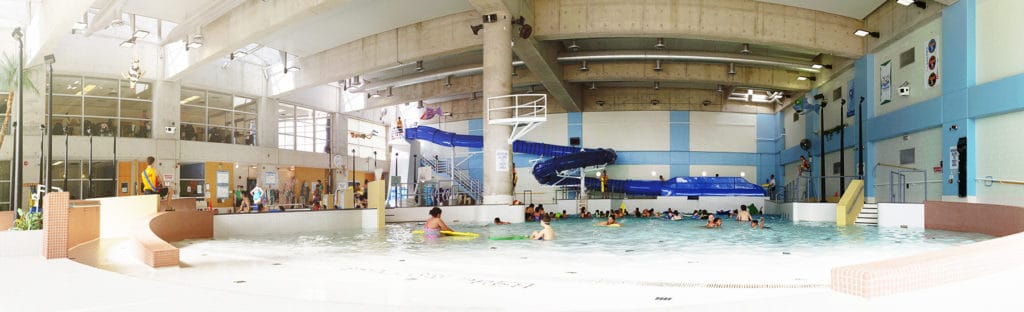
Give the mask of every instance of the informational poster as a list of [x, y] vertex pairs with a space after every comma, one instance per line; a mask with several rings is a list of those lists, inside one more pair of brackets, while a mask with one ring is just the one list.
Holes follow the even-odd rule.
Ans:
[[276, 185], [278, 182], [278, 177], [276, 172], [270, 171], [266, 171], [268, 172], [264, 172], [264, 184], [268, 186]]
[[951, 171], [955, 171], [959, 169], [959, 153], [956, 146], [954, 146], [956, 145], [950, 146], [950, 158], [949, 167]]
[[855, 100], [855, 85], [854, 80], [850, 79], [847, 84], [848, 96], [848, 101], [847, 108], [846, 117], [852, 117], [856, 114], [856, 110], [858, 106]]
[[509, 150], [496, 150], [495, 158], [496, 164], [496, 171], [501, 172], [507, 172], [510, 170]]
[[925, 85], [926, 88], [932, 88], [937, 84], [939, 79], [938, 72], [937, 45], [937, 40], [933, 38], [926, 42], [925, 47], [925, 74], [924, 76], [926, 80]]
[[892, 73], [892, 64], [891, 60], [885, 62], [880, 65], [880, 73], [879, 71], [880, 79], [880, 105], [884, 105], [891, 102]]
[[221, 199], [225, 199], [229, 196], [230, 190], [229, 184], [230, 176], [229, 171], [223, 170], [218, 170], [216, 173], [216, 198]]

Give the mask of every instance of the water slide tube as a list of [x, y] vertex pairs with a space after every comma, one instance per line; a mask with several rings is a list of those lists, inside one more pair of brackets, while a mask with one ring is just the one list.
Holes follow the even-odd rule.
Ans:
[[[664, 182], [657, 180], [609, 180], [605, 190], [632, 195], [655, 196], [764, 196], [764, 190], [761, 186], [750, 183], [739, 177], [675, 177]], [[558, 176], [558, 172], [577, 168], [607, 164], [612, 164], [618, 159], [613, 149], [581, 149], [572, 147], [525, 141], [515, 141], [512, 146], [513, 152], [537, 155], [550, 158], [535, 163], [532, 173], [538, 182], [547, 185], [576, 185], [579, 179], [568, 178], [564, 179]], [[463, 135], [438, 130], [430, 127], [421, 126], [403, 130], [407, 140], [421, 140], [447, 147], [483, 148], [483, 136]], [[586, 178], [584, 183], [588, 189], [600, 189], [600, 180], [596, 178]]]

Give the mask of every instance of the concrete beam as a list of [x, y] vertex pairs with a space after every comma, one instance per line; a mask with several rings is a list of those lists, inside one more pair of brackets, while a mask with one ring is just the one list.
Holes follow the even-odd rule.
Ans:
[[[562, 80], [562, 67], [557, 63], [558, 43], [541, 43], [533, 37], [525, 39], [518, 36], [518, 32], [514, 31], [512, 51], [539, 77], [542, 84], [551, 94], [567, 111], [576, 112], [580, 111], [579, 101], [581, 94], [581, 90], [578, 85], [571, 85]], [[527, 24], [534, 24], [533, 10], [529, 2], [521, 0], [470, 0], [471, 4], [482, 14], [499, 11], [509, 12], [514, 16], [523, 16]]]
[[278, 29], [299, 20], [336, 8], [351, 0], [306, 0], [272, 1], [249, 0], [230, 11], [200, 28], [205, 41], [202, 47], [185, 51], [184, 43], [178, 40], [163, 46], [164, 60], [163, 76], [165, 80], [178, 80], [191, 70], [215, 61], [248, 44], [255, 42]]
[[[93, 1], [44, 1], [40, 10], [40, 14], [34, 15], [25, 31], [26, 67], [30, 67], [42, 63], [44, 55], [51, 53], [57, 48], [63, 38], [69, 35], [75, 22], [80, 20], [84, 12], [88, 10]], [[56, 56], [57, 60], [60, 61], [60, 56]], [[9, 37], [9, 33], [3, 35]]]
[[865, 52], [865, 43], [863, 39], [852, 35], [853, 30], [864, 27], [863, 21], [838, 15], [801, 8], [748, 0], [717, 0], [713, 1], [687, 0], [607, 1], [555, 0], [536, 0], [533, 4], [536, 21], [534, 25], [534, 36], [541, 40], [558, 40], [584, 38], [619, 37], [643, 37], [690, 38], [777, 46], [836, 55], [854, 59], [861, 57]]
[[[595, 90], [585, 90], [582, 104], [585, 111], [590, 112], [613, 111], [666, 111], [673, 110], [751, 113], [769, 114], [774, 113], [774, 104], [768, 103], [752, 103], [727, 101], [724, 95], [713, 90], [666, 88], [655, 90], [650, 88], [615, 87], [613, 88], [599, 88]], [[652, 100], [658, 100], [657, 106], [652, 104]], [[709, 104], [704, 104], [706, 100]]]
[[562, 64], [566, 82], [578, 83], [603, 82], [638, 81], [686, 82], [714, 85], [719, 84], [755, 87], [791, 91], [805, 91], [812, 88], [810, 81], [798, 81], [797, 77], [804, 74], [794, 71], [757, 67], [735, 66], [736, 75], [728, 75], [728, 65], [722, 64], [676, 63], [662, 63], [663, 71], [653, 71], [654, 62], [616, 62], [614, 63], [588, 63], [589, 71], [583, 72], [579, 70], [579, 64]]
[[276, 73], [270, 77], [270, 96], [278, 97], [296, 90], [346, 79], [352, 76], [416, 62], [418, 60], [483, 49], [481, 38], [473, 35], [469, 26], [480, 23], [480, 14], [474, 11], [467, 11], [409, 25], [356, 40], [316, 54], [300, 58], [297, 63], [304, 70], [287, 74]]
[[[468, 95], [474, 92], [482, 92], [482, 75], [471, 75], [473, 76], [453, 77], [451, 86], [445, 86], [446, 80], [437, 80], [408, 86], [392, 88], [391, 97], [385, 96], [367, 99], [366, 109], [376, 108], [412, 102], [422, 100], [428, 100], [440, 98], [447, 98], [462, 95]], [[542, 84], [533, 72], [523, 69], [519, 69], [516, 76], [513, 76], [512, 84], [513, 88]]]

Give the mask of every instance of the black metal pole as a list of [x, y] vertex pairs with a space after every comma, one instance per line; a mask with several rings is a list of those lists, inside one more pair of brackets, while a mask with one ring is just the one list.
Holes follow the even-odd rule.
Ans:
[[825, 166], [824, 157], [825, 153], [824, 142], [824, 116], [825, 102], [823, 99], [820, 103], [819, 112], [819, 121], [820, 125], [819, 132], [819, 148], [820, 152], [819, 156], [820, 178], [820, 187], [819, 202], [826, 202], [826, 198], [825, 191], [826, 193], [825, 180]]
[[[400, 201], [399, 199], [400, 187], [396, 186], [388, 186], [394, 188], [394, 204], [395, 208], [400, 206]], [[389, 174], [389, 177], [395, 177], [398, 173], [398, 159], [399, 153], [395, 153], [394, 164], [395, 162], [395, 168], [393, 173]], [[394, 184], [393, 180], [392, 182], [388, 182], [391, 184]]]
[[[44, 173], [45, 157], [45, 142], [46, 124], [40, 124], [40, 144], [39, 167], [38, 184], [43, 186], [46, 181]], [[35, 193], [34, 189], [31, 193]], [[40, 197], [39, 200], [43, 200]], [[42, 207], [41, 205], [38, 207]]]
[[865, 169], [864, 149], [863, 130], [863, 117], [864, 113], [863, 108], [864, 97], [860, 97], [858, 112], [857, 111], [858, 119], [858, 134], [859, 146], [858, 150], [859, 156], [859, 160], [858, 167], [859, 165], [858, 174], [861, 179], [865, 179], [864, 175], [865, 175], [864, 169]]
[[[119, 181], [117, 180], [119, 176], [119, 168], [117, 158], [117, 134], [113, 138], [113, 158], [112, 162], [114, 167], [114, 178], [115, 176], [114, 191], [115, 197], [118, 196], [118, 187]], [[128, 194], [131, 194], [132, 189], [128, 189]]]
[[66, 127], [65, 136], [65, 155], [64, 160], [63, 183], [64, 191], [70, 192], [70, 188], [68, 185], [68, 170], [69, 140], [69, 134], [68, 127]]
[[23, 110], [24, 86], [23, 82], [24, 60], [24, 44], [22, 28], [18, 27], [12, 33], [12, 37], [18, 41], [19, 49], [17, 77], [18, 93], [17, 119], [15, 125], [12, 129], [17, 132], [14, 138], [14, 158], [12, 162], [14, 170], [13, 175], [13, 180], [11, 186], [13, 190], [11, 200], [11, 209], [17, 211], [21, 206], [23, 175]]
[[353, 199], [352, 207], [354, 208], [356, 207], [356, 203], [358, 199], [355, 193], [356, 189], [355, 187], [356, 183], [355, 176], [355, 154], [356, 150], [352, 148], [352, 152], [350, 156], [352, 160], [352, 167], [350, 168], [351, 174], [351, 182], [350, 184], [353, 189], [352, 191]]
[[88, 194], [88, 198], [93, 198], [93, 172], [92, 168], [93, 156], [93, 137], [90, 130], [89, 133], [89, 160], [88, 181], [88, 185], [89, 189]]
[[52, 137], [53, 123], [52, 119], [53, 109], [53, 101], [52, 97], [53, 93], [53, 64], [55, 60], [51, 54], [44, 57], [47, 64], [47, 83], [48, 87], [47, 100], [47, 119], [46, 126], [48, 130], [47, 133], [47, 147], [46, 170], [46, 194], [51, 190], [52, 180], [52, 156], [53, 152], [52, 143]]
[[844, 107], [846, 103], [846, 99], [841, 99], [840, 104], [840, 118], [839, 122], [840, 128], [840, 145], [839, 149], [840, 155], [840, 178], [839, 193], [841, 197], [844, 193], [845, 187], [845, 126], [844, 122], [845, 116], [845, 109]]

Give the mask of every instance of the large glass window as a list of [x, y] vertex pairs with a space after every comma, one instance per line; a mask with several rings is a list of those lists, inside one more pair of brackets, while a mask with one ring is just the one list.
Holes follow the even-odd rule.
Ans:
[[255, 145], [255, 138], [257, 127], [256, 98], [195, 89], [182, 88], [180, 95], [181, 113], [181, 139], [195, 141], [248, 145]]
[[151, 138], [152, 106], [152, 92], [150, 83], [138, 82], [133, 85], [125, 80], [72, 76], [54, 76], [53, 114], [54, 118], [53, 135], [80, 135], [113, 136], [117, 134], [122, 137]]
[[[349, 118], [348, 121], [349, 136], [347, 153], [360, 158], [373, 158], [376, 151], [376, 159], [381, 160], [385, 160], [387, 155], [386, 151], [385, 126], [357, 119]], [[351, 150], [355, 150], [354, 155]]]
[[[112, 161], [93, 161], [90, 167], [89, 160], [70, 160], [66, 166], [66, 172], [64, 161], [58, 160], [51, 164], [51, 169], [53, 181], [53, 185], [69, 192], [72, 199], [82, 199], [89, 198], [110, 197], [115, 196], [115, 185], [114, 178], [116, 174], [114, 168]], [[65, 176], [67, 181], [65, 186]]]
[[205, 178], [205, 163], [186, 163], [181, 165], [179, 173], [179, 197], [186, 198], [203, 198], [204, 194], [203, 190]]
[[282, 149], [292, 149], [302, 151], [322, 153], [330, 153], [330, 113], [315, 110], [289, 104], [278, 104], [278, 147]]

